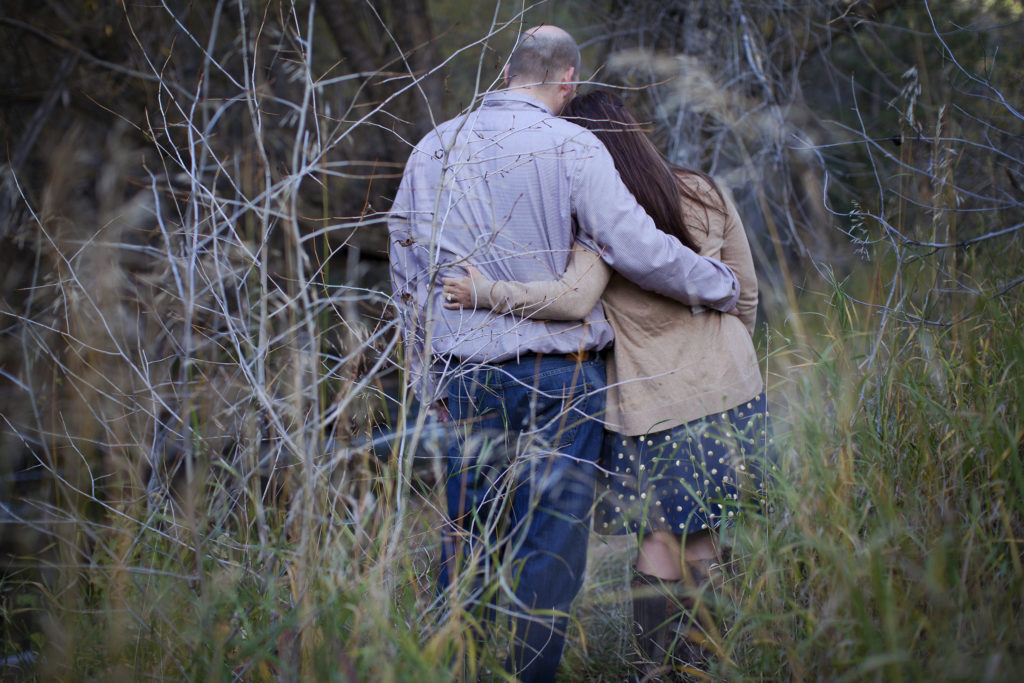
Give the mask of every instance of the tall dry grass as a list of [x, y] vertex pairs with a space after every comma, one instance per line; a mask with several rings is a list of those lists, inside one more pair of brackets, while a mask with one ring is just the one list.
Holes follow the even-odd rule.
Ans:
[[[882, 336], [888, 353], [867, 372], [859, 367], [875, 340], [874, 322], [852, 315], [846, 291], [860, 289], [850, 281], [827, 296], [802, 297], [803, 338], [780, 341], [778, 330], [768, 361], [770, 394], [782, 467], [773, 487], [772, 509], [766, 516], [750, 512], [722, 535], [732, 550], [728, 578], [720, 594], [705, 596], [722, 632], [709, 646], [716, 654], [705, 675], [691, 674], [691, 680], [906, 680], [1015, 681], [1024, 656], [1019, 637], [1024, 584], [1020, 534], [1024, 517], [1024, 376], [1016, 369], [1024, 360], [1020, 293], [977, 305], [970, 323], [937, 331], [914, 324], [896, 324]], [[595, 538], [591, 553], [591, 575], [579, 606], [580, 631], [568, 655], [567, 680], [623, 680], [629, 676], [629, 571], [636, 543]]]

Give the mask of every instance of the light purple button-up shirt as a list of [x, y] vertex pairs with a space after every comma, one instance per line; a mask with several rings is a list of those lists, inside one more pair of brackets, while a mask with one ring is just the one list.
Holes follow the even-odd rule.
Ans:
[[[389, 217], [392, 283], [406, 338], [413, 383], [431, 378], [422, 372], [437, 358], [496, 363], [527, 353], [561, 354], [606, 348], [614, 337], [599, 303], [583, 321], [544, 321], [497, 314], [486, 310], [444, 310], [440, 276], [465, 274], [461, 267], [474, 264], [489, 279], [527, 281], [558, 278], [565, 270], [569, 249], [575, 240], [601, 253], [607, 264], [642, 287], [689, 304], [729, 310], [738, 296], [738, 283], [730, 269], [718, 262], [700, 256], [659, 230], [623, 184], [606, 149], [590, 131], [556, 116], [540, 101], [518, 93], [505, 92], [488, 95], [478, 110], [441, 124], [415, 147], [408, 162]], [[436, 398], [434, 381], [421, 385], [426, 401]]]

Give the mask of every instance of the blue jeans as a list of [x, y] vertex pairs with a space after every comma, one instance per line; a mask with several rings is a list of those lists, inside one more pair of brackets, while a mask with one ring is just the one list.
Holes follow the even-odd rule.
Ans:
[[535, 356], [465, 371], [448, 387], [448, 408], [458, 427], [447, 460], [446, 498], [450, 521], [443, 535], [440, 589], [458, 597], [464, 608], [477, 611], [485, 624], [493, 620], [497, 603], [508, 603], [513, 622], [513, 661], [509, 663], [522, 681], [552, 681], [562, 653], [570, 606], [583, 582], [596, 475], [595, 461], [599, 456], [603, 430], [595, 418], [604, 412], [606, 379], [603, 361], [593, 353], [582, 363], [559, 356]]

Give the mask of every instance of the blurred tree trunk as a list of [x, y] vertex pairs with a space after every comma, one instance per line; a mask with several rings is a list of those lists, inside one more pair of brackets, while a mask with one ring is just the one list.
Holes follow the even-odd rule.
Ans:
[[[342, 206], [361, 206], [364, 215], [385, 209], [398, 184], [396, 169], [408, 158], [410, 147], [443, 118], [442, 81], [438, 75], [426, 76], [439, 62], [426, 0], [317, 0], [316, 8], [328, 28], [340, 55], [342, 73], [359, 74], [356, 113], [361, 116], [392, 97], [385, 109], [372, 118], [379, 126], [365, 127], [360, 141], [361, 157], [372, 165], [365, 182], [346, 182], [337, 201]], [[344, 239], [372, 257], [382, 258], [386, 248], [386, 235], [381, 231], [362, 230]]]
[[[370, 80], [371, 76], [389, 75], [384, 70], [421, 77], [439, 64], [426, 0], [387, 0], [369, 3], [364, 0], [319, 0], [318, 8], [328, 27], [340, 53], [350, 71], [367, 75], [368, 92], [376, 102], [383, 100], [388, 89], [381, 83]], [[431, 108], [440, 106], [441, 88], [437, 78], [427, 78], [420, 82], [421, 95], [417, 96], [415, 107], [417, 115], [413, 123], [419, 132], [424, 133], [430, 128]]]

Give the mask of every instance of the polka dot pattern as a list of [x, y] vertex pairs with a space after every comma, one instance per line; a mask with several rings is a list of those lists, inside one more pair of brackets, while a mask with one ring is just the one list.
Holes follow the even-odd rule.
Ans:
[[775, 458], [766, 398], [763, 393], [755, 398], [723, 413], [708, 416], [669, 430], [635, 437], [607, 432], [600, 462], [602, 472], [598, 484], [598, 500], [594, 515], [594, 528], [598, 533], [611, 534], [662, 531], [684, 534], [718, 526], [723, 519], [733, 518], [744, 499], [757, 501], [763, 498], [764, 471], [774, 466]]

